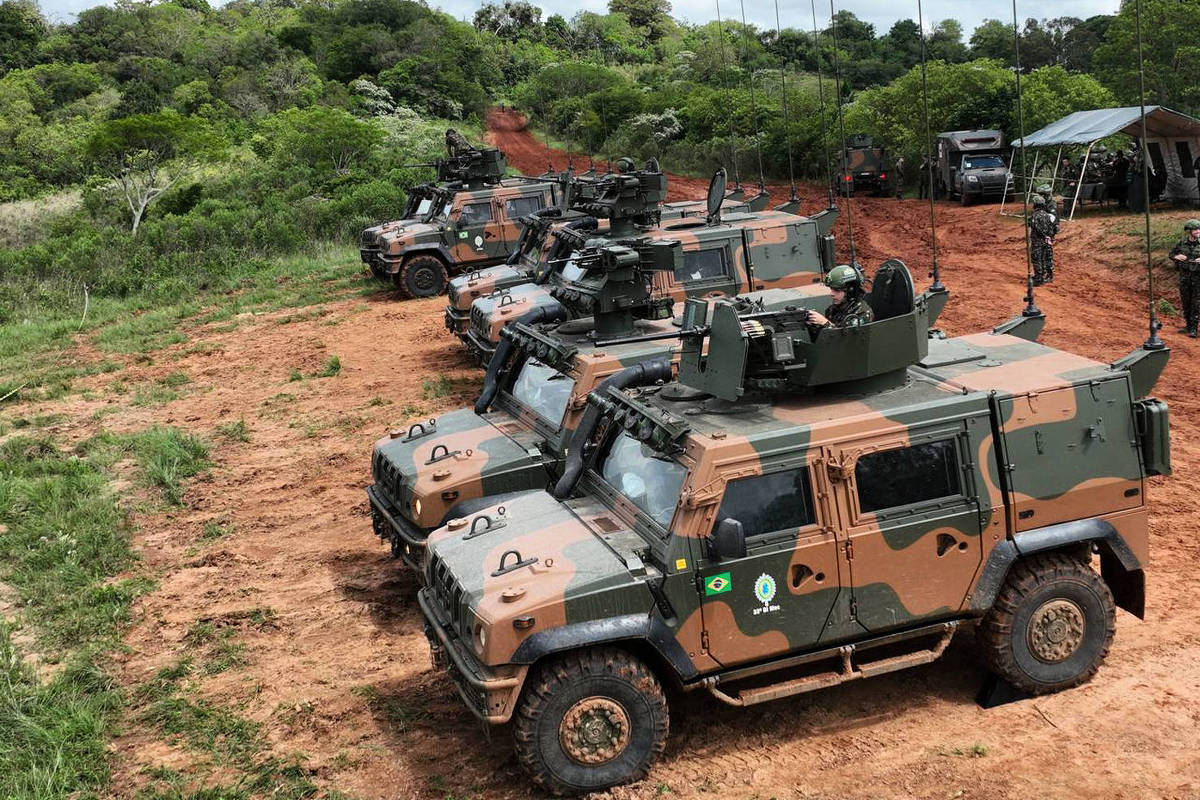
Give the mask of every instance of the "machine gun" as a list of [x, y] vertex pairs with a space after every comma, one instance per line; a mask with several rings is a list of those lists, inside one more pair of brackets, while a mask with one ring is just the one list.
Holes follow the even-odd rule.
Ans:
[[504, 152], [495, 147], [465, 152], [448, 158], [439, 158], [432, 162], [403, 165], [410, 168], [432, 168], [437, 170], [437, 180], [444, 184], [453, 184], [456, 189], [473, 190], [496, 184], [503, 179], [507, 164]]

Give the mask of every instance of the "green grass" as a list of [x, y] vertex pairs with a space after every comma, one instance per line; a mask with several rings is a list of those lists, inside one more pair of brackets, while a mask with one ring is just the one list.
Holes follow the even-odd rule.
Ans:
[[338, 355], [331, 355], [327, 361], [325, 367], [316, 377], [323, 378], [328, 378], [337, 376], [340, 372], [342, 367], [340, 359]]
[[197, 474], [209, 466], [207, 445], [196, 437], [173, 428], [155, 426], [136, 434], [116, 434], [104, 432], [81, 444], [79, 448], [81, 452], [99, 457], [109, 464], [131, 455], [137, 463], [145, 483], [160, 490], [165, 500], [172, 505], [182, 505], [183, 490], [182, 480]]
[[219, 424], [216, 429], [217, 433], [230, 441], [249, 442], [250, 438], [244, 418], [232, 422]]

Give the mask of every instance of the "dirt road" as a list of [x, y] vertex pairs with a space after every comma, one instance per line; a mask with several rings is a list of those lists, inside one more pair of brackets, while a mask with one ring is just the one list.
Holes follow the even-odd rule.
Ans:
[[[92, 413], [108, 408], [102, 425], [120, 431], [165, 422], [211, 438], [217, 424], [245, 419], [250, 441], [218, 445], [211, 474], [188, 489], [186, 510], [138, 518], [137, 547], [160, 582], [137, 606], [121, 677], [131, 687], [188, 654], [185, 634], [199, 619], [234, 626], [248, 663], [200, 681], [200, 692], [265, 725], [276, 754], [302, 753], [315, 782], [359, 798], [524, 798], [531, 794], [504, 735], [489, 744], [445, 677], [431, 670], [413, 593], [417, 585], [371, 534], [365, 497], [372, 441], [395, 424], [466, 404], [480, 378], [455, 341], [440, 326], [441, 300], [403, 302], [381, 296], [327, 304], [327, 313], [284, 323], [286, 312], [241, 318], [238, 327], [193, 325], [189, 341], [126, 368], [126, 381], [147, 380], [183, 370], [198, 389], [160, 408], [132, 408], [95, 378], [96, 398], [40, 403], [27, 413], [68, 412], [58, 436], [81, 439], [99, 427]], [[983, 677], [966, 631], [934, 665], [744, 710], [733, 709], [696, 694], [675, 711], [667, 754], [645, 782], [603, 795], [614, 798], [1200, 798], [1200, 692], [1200, 535], [1198, 343], [1171, 333], [1172, 361], [1158, 391], [1171, 405], [1175, 478], [1154, 480], [1148, 612], [1144, 623], [1120, 612], [1112, 655], [1094, 680], [1077, 690], [984, 711], [972, 701]], [[1044, 341], [1106, 361], [1123, 355], [1145, 339], [1143, 282], [1134, 239], [1103, 236], [1100, 220], [1068, 224], [1060, 240], [1058, 281], [1038, 292], [1037, 303], [1049, 315]], [[967, 208], [938, 206], [942, 275], [953, 296], [941, 324], [954, 334], [984, 329], [1021, 310], [1024, 268], [1022, 227], [990, 206]], [[927, 205], [867, 198], [854, 203], [856, 248], [870, 269], [884, 257], [901, 257], [921, 276], [931, 263]], [[133, 722], [115, 745], [116, 791], [129, 795], [146, 781], [146, 768], [165, 765], [191, 775], [205, 758]], [[525, 170], [540, 156], [516, 131], [498, 131], [511, 163]], [[312, 374], [334, 353], [343, 365], [336, 378], [289, 380], [290, 369]], [[211, 521], [229, 532], [210, 541], [201, 534]], [[255, 609], [266, 624], [241, 624]], [[838, 228], [844, 249], [849, 239], [844, 217]]]

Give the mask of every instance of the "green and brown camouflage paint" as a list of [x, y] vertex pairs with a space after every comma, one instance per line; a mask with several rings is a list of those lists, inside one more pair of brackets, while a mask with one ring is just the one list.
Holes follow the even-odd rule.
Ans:
[[[895, 389], [855, 396], [804, 394], [713, 407], [701, 400], [673, 401], [656, 388], [626, 393], [645, 409], [642, 423], [632, 418], [623, 429], [667, 423], [685, 431], [677, 448], [658, 453], [687, 469], [677, 504], [666, 527], [656, 523], [590, 468], [575, 499], [556, 504], [547, 493], [534, 493], [508, 503], [504, 525], [476, 538], [463, 535], [473, 520], [459, 520], [430, 534], [422, 602], [432, 644], [474, 712], [492, 724], [506, 722], [512, 715], [527, 669], [538, 654], [605, 641], [640, 641], [661, 655], [661, 666], [692, 688], [736, 666], [778, 659], [936, 622], [977, 617], [987, 610], [992, 556], [1027, 547], [1034, 537], [1063, 523], [1085, 521], [1110, 527], [1128, 552], [1129, 569], [1140, 572], [1148, 562], [1147, 485], [1135, 422], [1135, 394], [1130, 372], [1009, 335], [993, 333], [930, 341], [928, 352]], [[708, 545], [722, 501], [736, 481], [790, 469], [806, 470], [811, 487], [812, 523], [754, 538], [742, 558], [717, 560]], [[869, 454], [926, 442], [951, 442], [958, 466], [958, 494], [911, 506], [865, 513], [860, 507], [855, 468]]]

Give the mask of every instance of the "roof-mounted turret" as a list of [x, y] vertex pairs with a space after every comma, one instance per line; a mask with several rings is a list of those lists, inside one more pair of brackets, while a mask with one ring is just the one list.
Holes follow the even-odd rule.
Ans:
[[667, 194], [667, 179], [656, 160], [650, 159], [642, 169], [607, 174], [597, 179], [573, 179], [569, 188], [571, 208], [596, 217], [610, 220], [610, 235], [615, 238], [633, 235], [637, 226], [651, 226], [660, 222], [660, 207]]
[[462, 184], [453, 188], [467, 190], [474, 190], [499, 183], [503, 178], [507, 168], [504, 152], [496, 148], [486, 148], [468, 151], [445, 159], [439, 158], [432, 166], [436, 167], [438, 180], [445, 183]]
[[584, 248], [572, 258], [583, 271], [583, 275], [567, 284], [551, 288], [551, 295], [577, 316], [593, 316], [595, 323], [596, 340], [601, 341], [636, 335], [635, 319], [663, 319], [670, 316], [673, 302], [670, 297], [653, 297], [651, 290], [651, 273], [657, 271], [672, 271], [682, 265], [682, 249], [680, 241], [642, 238]]
[[928, 352], [928, 330], [945, 304], [944, 293], [925, 292], [914, 297], [911, 274], [903, 263], [893, 258], [880, 266], [866, 299], [874, 311], [875, 321], [865, 326], [821, 329], [815, 342], [810, 336], [806, 310], [798, 308], [740, 313], [735, 305], [716, 303], [710, 322], [707, 301], [688, 299], [684, 312], [679, 382], [730, 402], [744, 395], [790, 393], [818, 390], [852, 393], [875, 391], [904, 383], [907, 367], [922, 360]]

